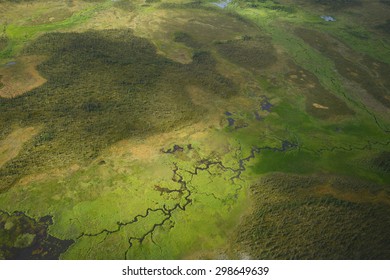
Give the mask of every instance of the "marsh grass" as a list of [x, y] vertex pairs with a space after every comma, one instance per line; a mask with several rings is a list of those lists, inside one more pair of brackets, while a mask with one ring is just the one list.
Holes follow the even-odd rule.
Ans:
[[1, 109], [0, 118], [4, 127], [17, 123], [28, 125], [45, 124], [45, 129], [24, 151], [21, 155], [2, 169], [1, 176], [8, 179], [2, 183], [9, 186], [18, 177], [37, 169], [43, 171], [50, 166], [63, 166], [73, 161], [80, 162], [90, 161], [96, 157], [102, 149], [120, 140], [135, 136], [143, 136], [166, 131], [200, 120], [201, 115], [205, 113], [204, 109], [193, 104], [183, 89], [187, 85], [196, 85], [222, 98], [228, 98], [238, 92], [234, 83], [216, 72], [212, 56], [206, 52], [195, 53], [192, 65], [183, 65], [157, 55], [155, 49], [147, 40], [136, 37], [128, 30], [107, 30], [109, 31], [78, 33], [50, 33], [41, 37], [25, 48], [24, 54], [34, 54], [47, 55], [49, 59], [37, 67], [39, 71], [49, 82], [15, 99], [2, 99], [0, 105]]
[[[70, 28], [85, 22], [97, 14], [96, 13], [109, 7], [112, 5], [112, 1], [100, 1], [101, 3], [82, 8], [76, 12], [71, 13], [64, 8], [63, 10], [64, 14], [61, 20], [52, 22], [48, 20], [35, 25], [30, 23], [26, 25], [22, 24], [10, 24], [4, 23], [2, 27], [4, 31], [2, 36], [8, 38], [8, 43], [6, 48], [0, 49], [0, 59], [10, 58], [20, 54], [26, 43], [27, 43], [35, 39], [40, 35], [46, 32], [52, 32], [57, 30]], [[21, 15], [17, 14], [16, 17], [23, 17]]]
[[[3, 140], [18, 127], [40, 127], [39, 134], [26, 144], [18, 156], [8, 162], [0, 171], [2, 209], [25, 211], [36, 220], [49, 213], [55, 222], [48, 228], [52, 237], [77, 240], [61, 257], [71, 259], [119, 259], [123, 258], [150, 259], [240, 257], [239, 250], [245, 250], [253, 258], [388, 258], [388, 186], [389, 181], [387, 136], [352, 100], [345, 98], [341, 74], [334, 72], [337, 56], [313, 46], [286, 27], [290, 24], [302, 26], [306, 20], [316, 22], [324, 30], [325, 25], [312, 15], [269, 1], [256, 1], [263, 7], [243, 11], [236, 7], [223, 10], [204, 2], [151, 4], [146, 9], [135, 3], [138, 32], [152, 41], [137, 37], [129, 30], [82, 31], [86, 20], [94, 16], [99, 25], [98, 7], [131, 8], [128, 1], [97, 3], [94, 7], [50, 25], [9, 26], [8, 33], [10, 40], [1, 55], [10, 57], [23, 48], [22, 55], [44, 55], [48, 58], [37, 67], [48, 83], [13, 99], [0, 99], [0, 136]], [[193, 56], [182, 64], [161, 55], [163, 48], [186, 48]], [[187, 202], [179, 189], [184, 181], [192, 201], [185, 210], [178, 207], [163, 225], [168, 209]], [[7, 246], [28, 244], [32, 237], [24, 234], [18, 242], [7, 232]], [[237, 251], [225, 256], [227, 250], [234, 228], [238, 231], [236, 237]], [[128, 251], [130, 237], [140, 238], [154, 227], [153, 234], [146, 235], [142, 243], [136, 240]], [[273, 105], [269, 112], [261, 111], [261, 103], [265, 98]], [[226, 111], [230, 111], [238, 127], [228, 127]], [[162, 144], [167, 151], [176, 145], [183, 148], [170, 153], [159, 153]], [[377, 70], [381, 77], [387, 70], [387, 65], [378, 63]], [[65, 29], [80, 24], [78, 33], [65, 33]], [[323, 111], [313, 108], [313, 102], [329, 108]], [[294, 148], [281, 150], [285, 142], [294, 143]], [[251, 184], [252, 204], [245, 197]], [[291, 74], [298, 77], [294, 82], [285, 81]], [[241, 223], [243, 215], [251, 210], [255, 210]], [[261, 120], [255, 119], [253, 112], [261, 113]], [[254, 148], [266, 147], [257, 153], [253, 153]], [[295, 61], [287, 65], [282, 65], [284, 61]], [[215, 69], [223, 69], [226, 77]], [[375, 62], [368, 58], [366, 65]], [[206, 165], [213, 161], [222, 164]]]
[[0, 210], [0, 240], [2, 245], [1, 247], [0, 254], [1, 258], [8, 259], [57, 259], [61, 253], [65, 251], [74, 241], [69, 240], [60, 240], [48, 234], [47, 231], [49, 226], [52, 222], [51, 218], [47, 216], [37, 220], [30, 217], [21, 212], [7, 213]]
[[[115, 7], [121, 9], [125, 11], [131, 11], [135, 9], [136, 7], [132, 1], [126, 0], [118, 0], [120, 1], [115, 1], [113, 5]], [[148, 3], [148, 1], [145, 2]]]
[[332, 9], [336, 10], [336, 9], [352, 7], [359, 5], [362, 5], [361, 0], [311, 0], [309, 1], [315, 4], [318, 4], [327, 6]]
[[[342, 76], [357, 83], [382, 104], [389, 108], [390, 108], [390, 102], [387, 97], [389, 94], [388, 90], [381, 85], [384, 83], [388, 83], [384, 73], [388, 73], [389, 69], [389, 65], [386, 65], [387, 70], [382, 72], [375, 69], [372, 69], [375, 62], [373, 59], [365, 58], [366, 62], [370, 70], [366, 69], [359, 64], [345, 58], [337, 51], [335, 46], [320, 33], [314, 30], [304, 29], [298, 29], [295, 33], [311, 46], [330, 58], [334, 61], [336, 68]], [[377, 74], [373, 76], [370, 71], [377, 71]], [[356, 55], [358, 60], [358, 56]]]
[[198, 49], [203, 45], [193, 39], [191, 35], [185, 32], [179, 31], [178, 31], [174, 33], [174, 41], [177, 42], [182, 43], [191, 48], [196, 49]]
[[0, 36], [0, 51], [1, 51], [6, 48], [8, 44], [8, 40], [6, 36], [2, 36], [1, 38]]
[[270, 38], [264, 37], [257, 37], [253, 38], [249, 36], [245, 36], [240, 40], [231, 40], [223, 42], [216, 42], [216, 47], [219, 53], [225, 58], [236, 64], [246, 68], [260, 70], [268, 67], [276, 62], [276, 58], [275, 51], [270, 41]]
[[[238, 228], [235, 241], [237, 250], [247, 252], [252, 258], [261, 259], [389, 259], [389, 238], [387, 232], [390, 228], [388, 216], [390, 211], [390, 205], [351, 201], [330, 195], [323, 195], [315, 191], [316, 186], [326, 184], [330, 180], [325, 176], [301, 176], [276, 173], [267, 175], [251, 187], [251, 195], [254, 207], [253, 213], [245, 218], [243, 224]], [[357, 186], [367, 187], [364, 182], [346, 178], [332, 178], [332, 186], [343, 185], [343, 191], [355, 192]]]
[[[297, 87], [297, 91], [303, 93], [305, 96], [305, 108], [307, 113], [317, 118], [325, 120], [331, 120], [341, 116], [343, 117], [352, 116], [356, 113], [348, 107], [346, 102], [342, 100], [330, 92], [329, 90], [325, 89], [316, 76], [312, 73], [292, 63], [290, 72], [286, 74], [286, 78], [289, 83], [294, 85]], [[319, 108], [314, 106], [315, 104], [319, 104], [325, 107]]]

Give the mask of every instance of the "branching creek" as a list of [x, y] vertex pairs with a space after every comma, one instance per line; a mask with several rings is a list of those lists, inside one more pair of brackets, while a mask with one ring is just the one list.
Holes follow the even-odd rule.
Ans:
[[[242, 180], [241, 175], [246, 169], [246, 164], [263, 151], [284, 152], [294, 149], [300, 149], [299, 144], [291, 142], [287, 140], [281, 140], [280, 147], [265, 146], [261, 147], [252, 147], [248, 156], [238, 159], [237, 163], [238, 167], [227, 166], [220, 160], [213, 160], [206, 158], [199, 161], [193, 170], [189, 170], [181, 169], [177, 163], [173, 161], [172, 176], [172, 181], [179, 184], [179, 188], [173, 189], [163, 188], [159, 186], [154, 186], [155, 190], [164, 193], [170, 193], [174, 192], [178, 193], [180, 198], [178, 202], [171, 207], [167, 207], [165, 204], [161, 207], [157, 208], [147, 208], [144, 213], [138, 214], [126, 222], [117, 222], [117, 227], [113, 229], [104, 229], [95, 233], [83, 232], [74, 240], [57, 240], [65, 242], [66, 248], [62, 248], [62, 252], [68, 249], [73, 243], [82, 238], [93, 237], [105, 235], [104, 239], [99, 242], [102, 242], [111, 234], [117, 233], [125, 227], [136, 223], [141, 219], [148, 218], [149, 214], [155, 212], [159, 212], [164, 215], [160, 221], [151, 225], [149, 229], [140, 236], [130, 236], [128, 239], [128, 247], [124, 252], [124, 259], [126, 259], [129, 252], [137, 241], [141, 245], [146, 238], [150, 236], [152, 242], [158, 246], [153, 239], [153, 235], [157, 229], [165, 225], [170, 221], [173, 223], [169, 226], [174, 228], [174, 221], [172, 221], [172, 217], [176, 212], [185, 211], [187, 207], [191, 205], [193, 201], [191, 197], [194, 191], [200, 194], [210, 196], [225, 203], [230, 199], [235, 199], [243, 186], [235, 181]], [[205, 193], [199, 192], [196, 188], [192, 189], [187, 185], [192, 182], [193, 178], [202, 171], [207, 171], [211, 176], [210, 167], [217, 166], [223, 171], [231, 171], [234, 175], [230, 177], [230, 183], [239, 187], [235, 189], [235, 194], [230, 197], [221, 198], [212, 193]], [[368, 143], [360, 147], [338, 147], [322, 148], [314, 152], [321, 153], [327, 151], [332, 152], [339, 149], [347, 151], [369, 149], [374, 145], [379, 145], [388, 146], [390, 141], [384, 143], [372, 141], [368, 141]], [[176, 145], [167, 150], [161, 149], [161, 153], [171, 156], [177, 153], [183, 152], [185, 148], [189, 149], [193, 149], [193, 145], [189, 144], [185, 147], [186, 148]], [[188, 181], [185, 180], [181, 172], [189, 173], [190, 177]], [[37, 235], [36, 239], [43, 238], [36, 242], [42, 242], [47, 235], [43, 236]], [[29, 218], [25, 213], [19, 212], [15, 212], [7, 215], [12, 215], [21, 214]], [[59, 254], [54, 255], [50, 253], [52, 258], [58, 258]], [[241, 146], [237, 149], [241, 153]], [[24, 255], [26, 259], [30, 256]], [[0, 214], [5, 212], [0, 210]]]
[[[235, 199], [243, 186], [235, 181], [242, 180], [241, 175], [246, 169], [246, 164], [263, 151], [284, 152], [294, 149], [300, 149], [299, 144], [291, 142], [287, 140], [281, 140], [280, 147], [265, 146], [261, 147], [252, 147], [248, 156], [238, 159], [237, 163], [238, 167], [227, 166], [220, 160], [213, 160], [206, 158], [199, 161], [193, 170], [189, 170], [181, 169], [176, 162], [172, 162], [173, 166], [172, 171], [172, 181], [180, 185], [177, 189], [171, 189], [165, 188], [155, 185], [154, 188], [162, 193], [170, 193], [175, 192], [179, 194], [179, 201], [171, 207], [167, 207], [166, 204], [158, 208], [147, 208], [144, 213], [138, 214], [126, 222], [117, 222], [117, 227], [113, 229], [104, 229], [95, 233], [83, 232], [74, 240], [66, 240], [67, 248], [62, 248], [62, 253], [79, 239], [84, 238], [105, 235], [104, 239], [99, 242], [102, 242], [111, 234], [117, 233], [127, 226], [137, 223], [141, 219], [148, 218], [149, 214], [155, 212], [159, 212], [164, 215], [161, 220], [151, 225], [149, 229], [141, 235], [137, 236], [136, 235], [128, 237], [128, 247], [124, 252], [124, 259], [126, 259], [129, 252], [137, 241], [141, 245], [146, 238], [150, 236], [152, 242], [158, 246], [153, 239], [153, 235], [157, 229], [165, 225], [171, 220], [170, 228], [174, 227], [174, 221], [172, 221], [172, 217], [176, 212], [185, 211], [187, 207], [191, 205], [193, 201], [191, 197], [194, 191], [200, 194], [210, 196], [225, 203], [230, 199]], [[202, 171], [206, 171], [213, 175], [209, 169], [216, 166], [223, 171], [231, 171], [234, 175], [229, 178], [232, 185], [238, 186], [235, 191], [235, 194], [230, 197], [221, 198], [212, 193], [203, 193], [194, 188], [192, 189], [187, 185], [192, 182], [193, 178]], [[390, 141], [384, 143], [372, 141], [368, 141], [368, 143], [360, 147], [338, 147], [322, 148], [314, 152], [321, 153], [327, 151], [332, 152], [339, 149], [347, 151], [368, 149], [373, 145], [381, 145], [386, 146], [390, 144]], [[161, 153], [171, 156], [177, 153], [183, 152], [185, 148], [192, 149], [194, 148], [190, 143], [185, 147], [175, 145], [171, 148], [166, 150], [160, 149]], [[186, 181], [181, 172], [190, 174], [190, 179]], [[6, 213], [9, 215], [21, 214], [29, 218], [25, 213], [19, 212], [15, 212], [12, 214]], [[55, 256], [51, 254], [51, 257], [58, 258], [59, 254]], [[241, 153], [241, 146], [237, 149]], [[37, 235], [37, 238], [44, 238]], [[0, 210], [0, 214], [5, 212]], [[26, 260], [29, 257], [25, 256]]]
[[[249, 156], [238, 160], [238, 168], [229, 167], [224, 165], [222, 161], [214, 161], [207, 159], [202, 159], [193, 171], [184, 170], [180, 169], [177, 163], [173, 162], [173, 173], [172, 180], [180, 185], [180, 188], [175, 190], [163, 190], [155, 187], [155, 190], [169, 192], [177, 192], [185, 196], [172, 207], [168, 208], [164, 203], [164, 206], [159, 208], [148, 208], [144, 214], [139, 214], [127, 222], [117, 222], [117, 228], [111, 230], [109, 229], [104, 229], [96, 233], [83, 233], [75, 240], [85, 237], [95, 237], [104, 234], [106, 235], [103, 241], [107, 238], [108, 235], [119, 232], [123, 228], [127, 226], [138, 222], [140, 218], [147, 218], [151, 212], [160, 212], [165, 216], [162, 220], [154, 224], [145, 232], [140, 236], [132, 236], [128, 238], [129, 246], [124, 253], [124, 258], [127, 259], [127, 254], [138, 240], [140, 245], [150, 235], [153, 243], [153, 234], [157, 228], [161, 227], [171, 220], [174, 213], [178, 211], [185, 211], [187, 207], [192, 203], [191, 197], [192, 193], [187, 184], [192, 180], [193, 176], [198, 175], [198, 171], [208, 171], [210, 167], [216, 165], [220, 167], [225, 171], [229, 170], [236, 174], [230, 178], [232, 184], [235, 184], [234, 180], [239, 179], [241, 175], [246, 169], [245, 164], [256, 157], [254, 156], [264, 150], [269, 150], [277, 152], [284, 152], [299, 146], [284, 139], [281, 144], [281, 148], [268, 146], [262, 147], [253, 147], [250, 152]], [[165, 150], [161, 149], [161, 152], [167, 154], [173, 154], [184, 149], [177, 145], [176, 144], [173, 149]], [[179, 172], [181, 171], [188, 172], [191, 176], [191, 180], [187, 183]], [[241, 188], [241, 187], [236, 190], [237, 193]], [[190, 144], [186, 147], [192, 147]]]
[[368, 140], [367, 143], [367, 144], [360, 146], [355, 146], [349, 145], [345, 147], [343, 146], [335, 146], [327, 148], [321, 148], [315, 151], [315, 152], [320, 154], [327, 151], [330, 152], [332, 152], [336, 150], [350, 151], [357, 150], [369, 150], [371, 149], [373, 145], [388, 146], [390, 145], [390, 141], [384, 142], [372, 141]]

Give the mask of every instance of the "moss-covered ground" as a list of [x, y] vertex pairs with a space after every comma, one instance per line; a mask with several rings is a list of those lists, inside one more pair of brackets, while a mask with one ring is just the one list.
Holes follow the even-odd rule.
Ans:
[[[278, 1], [234, 0], [225, 8], [219, 8], [210, 1], [36, 1], [0, 1], [0, 86], [0, 259], [222, 259], [252, 258], [284, 259], [388, 259], [390, 249], [388, 241], [390, 201], [390, 97], [388, 76], [390, 67], [390, 40], [383, 17], [390, 8], [385, 2], [359, 1]], [[321, 15], [333, 16], [337, 21], [325, 22]]]

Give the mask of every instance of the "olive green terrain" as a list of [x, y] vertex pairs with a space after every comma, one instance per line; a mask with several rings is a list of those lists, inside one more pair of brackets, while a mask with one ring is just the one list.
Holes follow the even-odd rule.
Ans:
[[[390, 7], [386, 1], [236, 0], [221, 8], [211, 1], [175, 1], [51, 1], [0, 1], [0, 220], [0, 258], [7, 259], [370, 259], [390, 259], [390, 136], [390, 42], [388, 28]], [[322, 15], [332, 15], [337, 21], [325, 22]]]
[[184, 66], [157, 55], [154, 47], [144, 39], [136, 37], [130, 31], [116, 30], [108, 30], [98, 32], [72, 33], [50, 33], [41, 37], [39, 41], [25, 48], [23, 55], [45, 54], [50, 58], [38, 66], [38, 70], [49, 81], [42, 86], [20, 97], [4, 101], [1, 105], [2, 123], [12, 126], [15, 122], [22, 126], [45, 124], [45, 129], [16, 161], [4, 168], [3, 174], [10, 182], [3, 181], [3, 188], [8, 188], [18, 177], [31, 172], [48, 170], [48, 165], [61, 166], [72, 161], [83, 162], [96, 158], [103, 148], [120, 140], [134, 136], [143, 137], [149, 134], [161, 132], [199, 120], [204, 110], [191, 103], [189, 96], [181, 92], [183, 85], [176, 81], [183, 81], [192, 85], [201, 85], [206, 89], [223, 98], [236, 94], [237, 86], [230, 80], [217, 73], [214, 68], [214, 61], [207, 52], [198, 53], [194, 55], [193, 63]]

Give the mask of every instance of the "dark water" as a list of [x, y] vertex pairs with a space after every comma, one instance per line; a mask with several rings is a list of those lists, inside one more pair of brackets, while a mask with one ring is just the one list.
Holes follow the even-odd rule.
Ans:
[[33, 259], [38, 260], [43, 260], [59, 259], [59, 256], [68, 249], [70, 245], [75, 242], [72, 240], [62, 240], [48, 234], [48, 227], [53, 224], [52, 217], [50, 216], [45, 216], [37, 220], [27, 216], [24, 212], [18, 212], [8, 213], [0, 210], [0, 256], [5, 259], [16, 260], [14, 259], [25, 260]]

